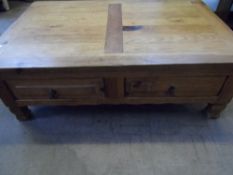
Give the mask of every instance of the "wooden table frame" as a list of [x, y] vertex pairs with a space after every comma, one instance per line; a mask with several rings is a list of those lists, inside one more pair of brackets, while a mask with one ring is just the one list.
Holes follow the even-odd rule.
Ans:
[[[176, 104], [191, 103], [206, 103], [208, 116], [216, 119], [233, 97], [233, 51], [231, 45], [233, 38], [232, 31], [201, 2], [174, 1], [164, 2], [154, 0], [156, 2], [138, 2], [134, 4], [124, 2], [120, 3], [98, 2], [35, 2], [16, 22], [0, 39], [0, 96], [3, 101], [16, 116], [20, 120], [27, 120], [31, 118], [31, 113], [28, 106], [35, 105], [80, 105], [119, 104], [159, 104], [172, 103]], [[140, 14], [134, 12], [138, 9], [142, 10]], [[185, 7], [186, 12], [180, 12]], [[155, 14], [153, 8], [158, 8]], [[47, 13], [48, 18], [43, 17]]]
[[[174, 66], [168, 66], [142, 67], [134, 68], [136, 67], [124, 67], [106, 68], [108, 67], [98, 68], [60, 69], [40, 69], [36, 70], [32, 69], [28, 69], [6, 70], [1, 73], [5, 79], [9, 80], [13, 78], [24, 81], [28, 79], [50, 79], [53, 77], [58, 77], [66, 79], [72, 78], [103, 78], [104, 84], [101, 90], [104, 94], [104, 96], [100, 98], [94, 99], [83, 98], [79, 99], [57, 100], [56, 98], [47, 100], [38, 100], [34, 99], [28, 100], [17, 100], [8, 86], [6, 81], [2, 80], [0, 84], [0, 95], [3, 101], [16, 116], [20, 120], [27, 120], [31, 118], [31, 114], [27, 106], [30, 105], [87, 105], [110, 104], [152, 104], [175, 103], [179, 104], [188, 103], [208, 103], [207, 112], [210, 118], [217, 118], [222, 110], [223, 110], [230, 101], [233, 95], [233, 84], [232, 65], [194, 65], [190, 66], [182, 65], [178, 65]], [[143, 98], [135, 98], [127, 97], [125, 89], [125, 77], [139, 77], [156, 76], [158, 75], [166, 77], [172, 77], [183, 76], [184, 70], [187, 74], [185, 75], [188, 77], [196, 76], [194, 77], [211, 76], [226, 76], [224, 83], [216, 97], [174, 97], [172, 96], [152, 98], [147, 97]]]

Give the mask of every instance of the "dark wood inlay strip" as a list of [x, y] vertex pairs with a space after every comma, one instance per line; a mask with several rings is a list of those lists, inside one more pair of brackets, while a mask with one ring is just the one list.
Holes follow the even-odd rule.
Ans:
[[105, 48], [105, 52], [108, 53], [122, 53], [123, 51], [123, 40], [122, 21], [122, 11], [121, 4], [110, 4], [108, 8], [108, 17], [106, 33]]

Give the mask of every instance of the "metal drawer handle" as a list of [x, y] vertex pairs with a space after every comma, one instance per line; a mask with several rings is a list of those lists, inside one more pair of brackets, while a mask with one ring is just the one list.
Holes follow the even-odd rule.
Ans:
[[49, 98], [52, 99], [56, 99], [58, 96], [57, 92], [55, 91], [57, 90], [51, 89], [49, 91]]
[[175, 92], [176, 88], [174, 86], [170, 86], [167, 91], [167, 94], [170, 96], [175, 96]]

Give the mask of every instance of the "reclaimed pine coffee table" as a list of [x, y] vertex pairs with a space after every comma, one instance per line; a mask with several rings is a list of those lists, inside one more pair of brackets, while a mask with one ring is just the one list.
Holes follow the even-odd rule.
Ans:
[[137, 1], [131, 2], [127, 1], [108, 1], [102, 2], [98, 1], [82, 2], [73, 1], [41, 2], [35, 2], [25, 12], [0, 38], [0, 95], [2, 100], [16, 116], [20, 120], [26, 120], [31, 117], [28, 105], [86, 105], [109, 104], [151, 104], [174, 103], [208, 103], [207, 111], [210, 117], [217, 117], [231, 99], [233, 95], [233, 33], [225, 24], [202, 3], [198, 1], [180, 0], [162, 1], [158, 0], [141, 2]]

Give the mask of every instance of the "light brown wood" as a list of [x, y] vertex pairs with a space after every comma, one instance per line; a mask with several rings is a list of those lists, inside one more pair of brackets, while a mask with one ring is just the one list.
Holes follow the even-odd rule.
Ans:
[[233, 49], [232, 45], [233, 37], [232, 31], [200, 1], [178, 0], [148, 0], [144, 1], [138, 0], [133, 1], [126, 0], [122, 1], [87, 1], [79, 2], [75, 1], [39, 2], [33, 3], [28, 9], [0, 38], [0, 67], [1, 97], [4, 102], [19, 119], [27, 119], [29, 115], [27, 105], [72, 105], [123, 104], [152, 104], [175, 103], [209, 103], [209, 113], [216, 116], [221, 112], [233, 96], [232, 86], [233, 66]]
[[114, 1], [87, 1], [79, 2], [75, 1], [43, 2], [35, 2], [29, 8], [10, 28], [0, 39], [0, 68], [46, 68], [74, 67], [121, 66], [179, 64], [233, 63], [232, 57], [233, 53], [232, 45], [233, 35], [229, 28], [201, 3], [188, 1], [174, 0], [163, 1], [159, 0], [149, 1], [115, 1], [122, 6], [122, 22], [123, 26], [143, 26], [137, 31], [123, 31], [123, 53], [105, 53], [106, 28], [108, 16], [108, 10], [109, 4], [114, 4]]
[[223, 83], [224, 83], [225, 77], [182, 77], [176, 76], [178, 77], [154, 77], [146, 78], [148, 77], [140, 78], [134, 78], [126, 79], [126, 89], [128, 96], [135, 97], [154, 97], [152, 96], [161, 97], [173, 96], [176, 97], [187, 97], [214, 96], [218, 96], [218, 94], [221, 88]]
[[70, 106], [77, 105], [99, 105], [108, 104], [112, 105], [127, 104], [133, 105], [152, 104], [163, 104], [170, 103], [179, 104], [206, 103], [212, 103], [216, 102], [217, 97], [150, 97], [127, 97], [123, 98], [103, 98], [87, 99], [89, 98], [83, 99], [67, 99], [39, 100], [35, 99], [27, 100], [17, 100], [16, 102], [18, 106], [24, 106], [29, 104], [32, 105], [72, 105]]
[[99, 96], [103, 96], [103, 92], [101, 90], [103, 87], [103, 80], [101, 79], [61, 79], [57, 78], [59, 79], [46, 80], [40, 79], [30, 79], [26, 81], [18, 80], [10, 80], [9, 79], [8, 84], [17, 100], [18, 99], [66, 99], [87, 98], [94, 98]]

